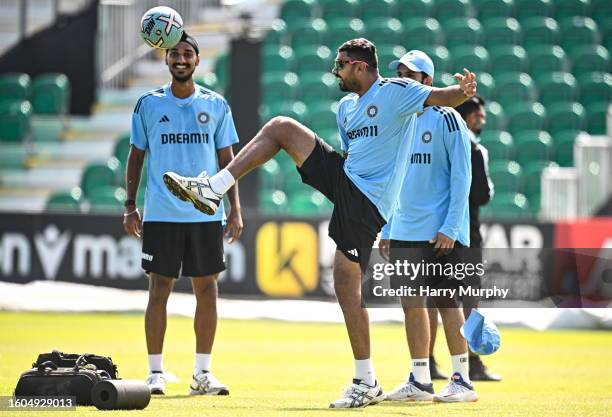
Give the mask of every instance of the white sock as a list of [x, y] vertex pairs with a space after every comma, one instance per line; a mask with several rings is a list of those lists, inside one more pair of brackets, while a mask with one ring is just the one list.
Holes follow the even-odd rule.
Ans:
[[469, 374], [469, 366], [468, 353], [456, 355], [451, 355], [452, 366], [452, 370], [453, 374], [459, 372], [465, 382], [470, 383]]
[[412, 359], [412, 373], [416, 381], [422, 384], [427, 384], [431, 383], [431, 379], [429, 365], [429, 357], [425, 358], [420, 358]]
[[149, 370], [150, 373], [157, 372], [163, 372], [163, 359], [162, 354], [149, 354], [148, 356]]
[[234, 185], [235, 181], [234, 177], [232, 175], [228, 170], [224, 168], [216, 174], [209, 179], [210, 186], [213, 191], [218, 194], [223, 195]]
[[367, 384], [371, 386], [375, 386], [375, 375], [372, 364], [371, 359], [366, 359], [362, 360], [354, 360], [355, 366], [355, 378], [362, 380]]
[[194, 374], [197, 374], [202, 371], [210, 371], [211, 361], [212, 359], [211, 354], [197, 353], [195, 355], [195, 361]]

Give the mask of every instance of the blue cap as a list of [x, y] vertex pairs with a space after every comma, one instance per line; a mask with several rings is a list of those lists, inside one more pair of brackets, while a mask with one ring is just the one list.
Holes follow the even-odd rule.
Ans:
[[432, 77], [434, 77], [434, 65], [432, 61], [429, 56], [425, 53], [419, 50], [411, 50], [405, 54], [398, 60], [392, 61], [389, 65], [389, 69], [394, 71], [398, 68], [400, 64], [404, 64], [407, 67], [412, 71], [417, 72], [423, 72]]
[[485, 317], [474, 308], [460, 330], [461, 333], [465, 338], [471, 351], [480, 355], [489, 355], [497, 351], [500, 346], [500, 335], [498, 330], [494, 323]]

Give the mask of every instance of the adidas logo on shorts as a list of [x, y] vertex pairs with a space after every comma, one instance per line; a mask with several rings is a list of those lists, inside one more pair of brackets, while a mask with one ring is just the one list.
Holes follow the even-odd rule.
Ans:
[[153, 261], [153, 255], [147, 254], [143, 252], [141, 256], [142, 258], [143, 259], [147, 261]]

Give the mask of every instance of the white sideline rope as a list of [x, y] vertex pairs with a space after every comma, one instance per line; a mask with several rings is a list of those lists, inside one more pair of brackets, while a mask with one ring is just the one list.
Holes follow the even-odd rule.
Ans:
[[[148, 298], [148, 292], [140, 290], [125, 290], [80, 284], [51, 281], [34, 281], [27, 284], [19, 284], [0, 282], [0, 310], [17, 311], [60, 312], [144, 312]], [[288, 300], [243, 300], [220, 298], [217, 305], [219, 318], [232, 319], [269, 319], [302, 322], [315, 322], [342, 323], [343, 319], [338, 303], [330, 301]], [[538, 330], [557, 328], [612, 329], [612, 309], [496, 308], [494, 309], [478, 309], [499, 325], [527, 327]], [[167, 309], [168, 314], [193, 317], [196, 303], [193, 294], [173, 293], [170, 298]], [[403, 312], [398, 308], [374, 308], [369, 310], [370, 322], [403, 322]]]

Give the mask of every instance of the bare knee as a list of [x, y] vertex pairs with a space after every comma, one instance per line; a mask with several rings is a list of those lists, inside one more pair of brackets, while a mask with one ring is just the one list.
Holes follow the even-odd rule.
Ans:
[[353, 267], [347, 264], [339, 265], [337, 262], [334, 268], [334, 287], [336, 295], [339, 301], [349, 300], [355, 298], [360, 298], [360, 291], [361, 279], [359, 267]]
[[448, 307], [446, 308], [439, 308], [440, 315], [443, 321], [449, 323], [449, 322], [460, 323], [462, 324], [464, 322], [464, 318], [462, 309], [456, 307], [452, 308]]
[[149, 302], [159, 304], [165, 304], [168, 299], [173, 287], [173, 280], [170, 278], [159, 276], [153, 275], [150, 277], [149, 292]]
[[404, 313], [406, 317], [413, 316], [418, 312], [419, 315], [422, 314], [422, 310], [424, 310], [426, 305], [426, 301], [424, 297], [416, 296], [409, 297], [401, 297], [401, 303]]
[[216, 300], [218, 293], [216, 275], [213, 277], [208, 277], [192, 278], [193, 290], [197, 300], [200, 301], [213, 302]]
[[297, 122], [293, 119], [289, 117], [281, 116], [276, 116], [270, 120], [264, 125], [263, 129], [266, 136], [272, 138], [276, 141], [279, 141], [287, 137], [291, 137], [291, 134], [296, 127]]
[[353, 288], [354, 286], [351, 281], [350, 277], [339, 275], [334, 274], [334, 289], [336, 294], [338, 298], [342, 298], [344, 296], [353, 292]]

